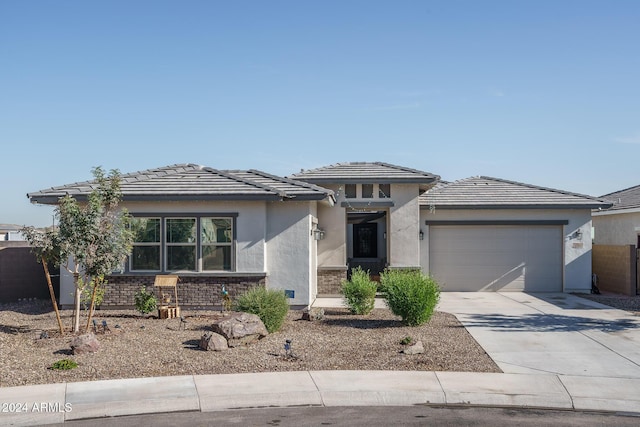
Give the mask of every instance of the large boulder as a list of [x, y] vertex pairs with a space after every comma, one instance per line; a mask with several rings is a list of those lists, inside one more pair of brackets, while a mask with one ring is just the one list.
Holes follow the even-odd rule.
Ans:
[[201, 338], [199, 345], [200, 349], [207, 351], [223, 351], [228, 349], [227, 339], [221, 335], [216, 333], [205, 333]]
[[94, 353], [100, 348], [100, 344], [96, 337], [93, 333], [86, 333], [88, 334], [79, 335], [72, 339], [71, 344], [71, 350], [74, 355], [89, 353]]
[[261, 320], [257, 315], [248, 313], [241, 312], [239, 313], [234, 313], [213, 323], [212, 328], [214, 332], [221, 335], [226, 338], [229, 347], [236, 347], [250, 344], [268, 335], [268, 331]]

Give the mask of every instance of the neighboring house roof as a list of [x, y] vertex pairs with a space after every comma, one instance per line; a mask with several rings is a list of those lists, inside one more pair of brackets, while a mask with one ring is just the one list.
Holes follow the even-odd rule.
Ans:
[[640, 208], [640, 185], [636, 186], [601, 196], [601, 198], [610, 202], [614, 205], [607, 209], [609, 211], [632, 209], [636, 209]]
[[291, 176], [292, 178], [318, 184], [376, 183], [380, 184], [393, 183], [409, 183], [428, 184], [436, 181], [441, 177], [430, 173], [382, 162], [349, 162], [345, 163], [339, 163], [310, 170], [302, 171]]
[[[220, 170], [193, 164], [177, 164], [175, 165], [121, 175], [122, 201], [177, 200], [284, 200], [288, 199], [303, 200], [323, 200], [327, 198], [333, 200], [333, 191], [307, 183], [276, 176], [255, 170]], [[60, 197], [68, 194], [80, 200], [85, 199], [96, 186], [95, 181], [86, 181], [47, 189], [27, 194], [31, 201], [46, 204], [56, 204]]]
[[548, 208], [563, 209], [585, 208], [590, 209], [605, 208], [611, 204], [597, 198], [579, 194], [490, 177], [480, 176], [453, 182], [441, 182], [425, 193], [420, 196], [420, 204], [423, 209], [432, 207], [450, 209], [544, 209]]

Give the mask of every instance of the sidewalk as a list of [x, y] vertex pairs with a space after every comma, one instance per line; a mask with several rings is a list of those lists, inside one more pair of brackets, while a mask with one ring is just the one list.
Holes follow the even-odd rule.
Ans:
[[533, 408], [590, 410], [632, 413], [640, 413], [640, 379], [597, 378], [551, 375], [444, 372], [383, 371], [300, 371], [294, 372], [165, 377], [69, 383], [0, 388], [0, 425], [41, 425], [81, 419], [164, 412], [193, 411], [207, 412], [265, 407], [318, 406], [330, 407], [347, 406], [473, 405], [499, 407], [511, 406]]

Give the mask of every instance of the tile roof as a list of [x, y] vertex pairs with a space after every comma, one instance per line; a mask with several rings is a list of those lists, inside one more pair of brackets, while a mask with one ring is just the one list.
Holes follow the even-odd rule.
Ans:
[[609, 201], [614, 204], [607, 210], [610, 211], [628, 209], [635, 209], [640, 208], [640, 185], [628, 188], [601, 196], [602, 199]]
[[[220, 170], [193, 164], [178, 164], [169, 166], [121, 175], [122, 201], [163, 200], [280, 200], [284, 199], [307, 200], [322, 200], [333, 195], [333, 191], [307, 183], [276, 176], [255, 170], [242, 171], [238, 170]], [[96, 186], [94, 181], [86, 181], [51, 188], [27, 194], [31, 201], [46, 204], [56, 204], [59, 198], [67, 194], [80, 199], [85, 198]]]
[[594, 197], [522, 183], [484, 176], [479, 176], [452, 182], [441, 182], [420, 196], [420, 205], [424, 208], [432, 206], [439, 208], [462, 209], [505, 209], [510, 208], [514, 209], [579, 208], [585, 208], [592, 209], [609, 206], [610, 204]]
[[426, 172], [382, 162], [349, 162], [345, 163], [339, 163], [314, 169], [304, 171], [291, 175], [292, 178], [318, 184], [359, 183], [409, 183], [428, 184], [438, 180], [439, 176]]

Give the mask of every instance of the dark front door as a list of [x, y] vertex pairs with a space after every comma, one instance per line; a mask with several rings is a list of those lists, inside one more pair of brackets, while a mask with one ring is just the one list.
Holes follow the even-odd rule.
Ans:
[[356, 258], [377, 258], [377, 223], [362, 223], [353, 225], [353, 256]]

